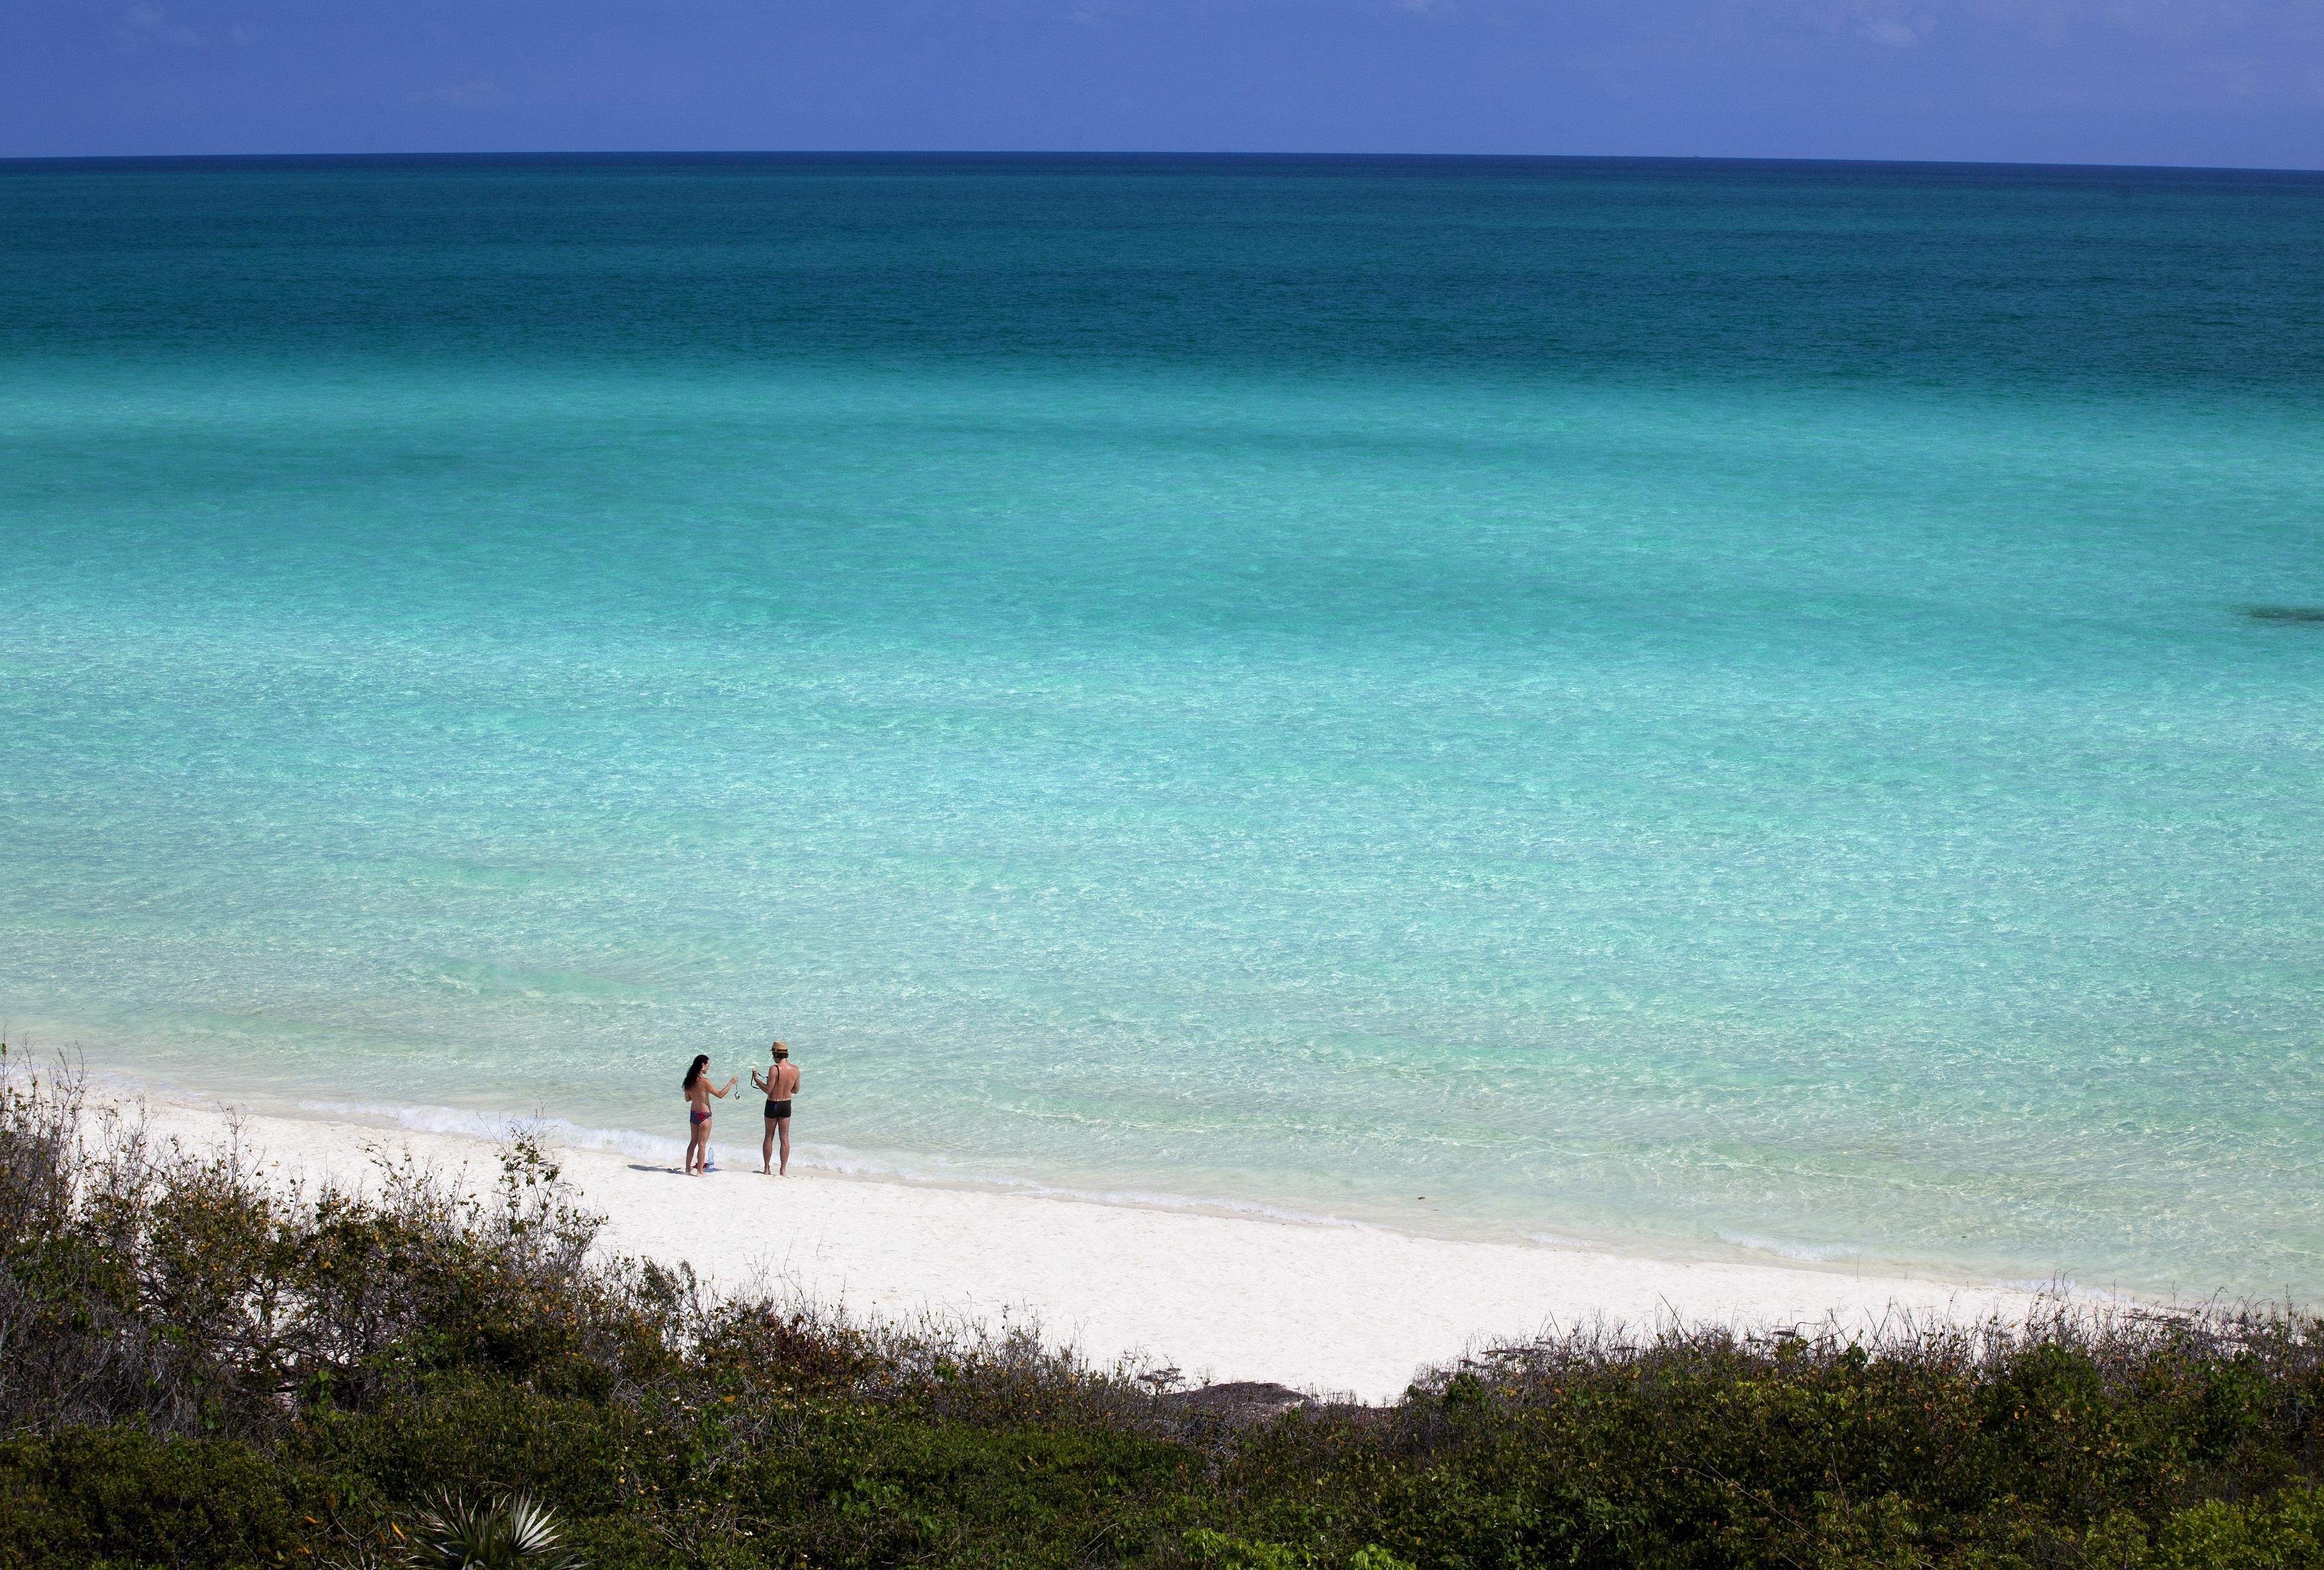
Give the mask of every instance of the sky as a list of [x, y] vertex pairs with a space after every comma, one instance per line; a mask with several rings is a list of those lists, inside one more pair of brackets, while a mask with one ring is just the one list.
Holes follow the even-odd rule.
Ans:
[[1334, 151], [1837, 158], [2324, 168], [2324, 0], [0, 0], [0, 157], [149, 154], [716, 150]]

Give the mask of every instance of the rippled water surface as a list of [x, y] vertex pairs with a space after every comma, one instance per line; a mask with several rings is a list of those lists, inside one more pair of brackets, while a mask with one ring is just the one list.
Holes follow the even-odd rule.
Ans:
[[685, 1058], [741, 1069], [779, 1032], [800, 1051], [808, 1151], [917, 1172], [1280, 1207], [1467, 1234], [1801, 1255], [2153, 1289], [2324, 1294], [2324, 179], [2138, 172], [1558, 161], [650, 161], [0, 168], [0, 1011], [11, 1035], [226, 1095], [387, 1108], [438, 1122], [534, 1110], [587, 1127], [674, 1137]]

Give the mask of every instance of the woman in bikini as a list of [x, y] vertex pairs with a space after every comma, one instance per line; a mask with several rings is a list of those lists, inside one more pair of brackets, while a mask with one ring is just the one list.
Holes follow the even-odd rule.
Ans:
[[707, 1143], [710, 1132], [712, 1114], [709, 1104], [709, 1097], [724, 1097], [737, 1081], [731, 1076], [724, 1088], [712, 1088], [706, 1072], [709, 1060], [708, 1054], [698, 1054], [693, 1060], [681, 1084], [689, 1106], [690, 1134], [686, 1161], [686, 1171], [689, 1175], [708, 1170]]
[[[765, 1093], [764, 1116], [765, 1133], [762, 1142], [762, 1173], [787, 1176], [789, 1150], [789, 1124], [792, 1113], [791, 1097], [797, 1093], [801, 1080], [798, 1069], [788, 1061], [788, 1052], [786, 1044], [778, 1040], [771, 1044], [772, 1062], [764, 1077], [752, 1070], [752, 1083]], [[780, 1143], [780, 1171], [772, 1164], [778, 1137]]]

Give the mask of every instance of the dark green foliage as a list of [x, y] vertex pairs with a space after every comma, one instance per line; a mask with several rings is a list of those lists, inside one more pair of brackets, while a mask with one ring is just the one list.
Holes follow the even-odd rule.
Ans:
[[431, 1501], [528, 1495], [558, 1512], [561, 1546], [594, 1567], [1153, 1565], [1361, 1570], [1562, 1566], [1906, 1566], [2324, 1569], [2324, 1327], [2289, 1316], [2064, 1316], [2029, 1331], [1900, 1330], [1873, 1347], [1831, 1340], [1674, 1335], [1637, 1347], [1588, 1337], [1503, 1351], [1428, 1378], [1389, 1408], [1316, 1407], [1252, 1426], [1013, 1339], [982, 1343], [854, 1326], [789, 1304], [705, 1301], [687, 1276], [591, 1257], [592, 1229], [538, 1150], [513, 1145], [498, 1194], [475, 1203], [404, 1169], [384, 1172], [370, 1197], [271, 1189], [237, 1161], [152, 1152], [127, 1130], [85, 1142], [70, 1096], [0, 1077], [0, 1565], [379, 1566], [407, 1562]]
[[124, 1427], [104, 1429], [70, 1429], [44, 1439], [19, 1439], [0, 1446], [0, 1561], [14, 1565], [153, 1563], [226, 1565], [277, 1563], [306, 1536], [308, 1479], [244, 1443], [199, 1438], [162, 1439]]

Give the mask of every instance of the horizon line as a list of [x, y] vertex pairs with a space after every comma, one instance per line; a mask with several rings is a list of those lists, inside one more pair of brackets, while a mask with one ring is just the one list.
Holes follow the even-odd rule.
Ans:
[[1434, 152], [1276, 151], [973, 149], [605, 149], [60, 154], [0, 154], [0, 170], [65, 167], [244, 164], [363, 165], [557, 162], [649, 162], [656, 161], [968, 161], [981, 160], [1163, 161], [1392, 162], [1414, 164], [1541, 163], [1839, 167], [2324, 177], [2324, 168], [2293, 165], [2224, 165], [2158, 163], [1644, 153]]

